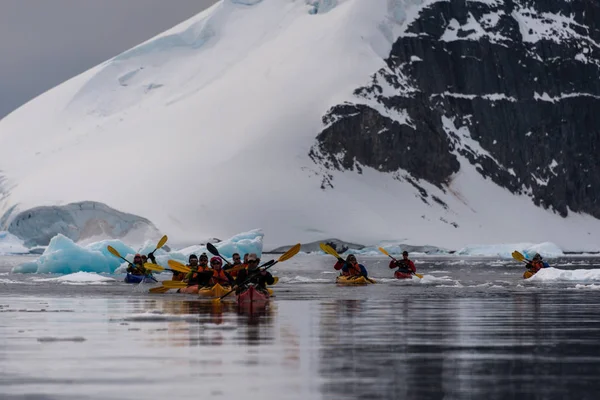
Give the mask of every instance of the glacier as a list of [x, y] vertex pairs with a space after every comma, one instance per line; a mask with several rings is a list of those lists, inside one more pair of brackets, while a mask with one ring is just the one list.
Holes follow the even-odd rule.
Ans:
[[[302, 1], [280, 0], [246, 1], [222, 0], [202, 13], [44, 93], [0, 121], [0, 229], [8, 229], [18, 215], [40, 207], [56, 207], [91, 201], [152, 223], [149, 234], [142, 235], [141, 244], [159, 232], [168, 234], [172, 243], [189, 246], [206, 237], [227, 237], [259, 227], [265, 235], [264, 244], [271, 247], [336, 237], [356, 243], [376, 243], [385, 240], [459, 249], [469, 244], [528, 243], [553, 242], [563, 250], [599, 250], [600, 221], [584, 213], [570, 212], [567, 218], [537, 206], [527, 196], [514, 194], [480, 175], [471, 165], [463, 164], [447, 190], [425, 182], [418, 183], [443, 201], [448, 208], [434, 208], [422, 202], [413, 184], [366, 166], [358, 171], [322, 171], [308, 156], [316, 136], [325, 126], [322, 116], [332, 107], [352, 98], [355, 89], [369, 83], [372, 75], [383, 67], [394, 42], [433, 0], [338, 0]], [[114, 271], [117, 260], [104, 261], [104, 254], [80, 252], [62, 237], [56, 240], [78, 255], [75, 263], [59, 264], [48, 253], [43, 264], [26, 267], [33, 271]], [[118, 230], [96, 228], [90, 230], [113, 238], [127, 233]], [[336, 180], [335, 190], [323, 190], [320, 183], [327, 174]], [[448, 118], [448, 135], [466, 138]], [[87, 215], [75, 225], [78, 233], [93, 216]], [[403, 123], [412, 123], [402, 115], [394, 115]], [[522, 17], [520, 28], [530, 21]], [[71, 238], [80, 241], [79, 233]]]

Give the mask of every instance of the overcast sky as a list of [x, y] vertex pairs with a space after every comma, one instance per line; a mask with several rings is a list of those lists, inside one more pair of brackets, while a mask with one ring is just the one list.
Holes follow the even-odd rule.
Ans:
[[0, 119], [10, 112], [39, 94], [105, 60], [114, 56], [191, 17], [218, 0], [0, 0]]

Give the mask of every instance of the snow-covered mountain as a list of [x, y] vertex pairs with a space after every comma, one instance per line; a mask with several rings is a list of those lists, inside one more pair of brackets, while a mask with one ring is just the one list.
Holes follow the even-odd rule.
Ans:
[[335, 237], [360, 243], [394, 240], [456, 248], [471, 243], [532, 242], [553, 241], [566, 250], [600, 249], [598, 142], [600, 131], [600, 5], [585, 0], [485, 0], [473, 1], [397, 0], [224, 0], [182, 24], [74, 78], [26, 104], [0, 122], [0, 227], [12, 232], [25, 218], [46, 227], [49, 219], [30, 208], [91, 201], [149, 220], [175, 242], [195, 242], [197, 238], [220, 237], [259, 227], [264, 230], [266, 247]]

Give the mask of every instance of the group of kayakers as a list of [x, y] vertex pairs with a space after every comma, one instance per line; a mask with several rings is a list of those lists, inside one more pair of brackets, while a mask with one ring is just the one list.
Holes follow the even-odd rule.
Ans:
[[206, 287], [211, 287], [218, 284], [224, 287], [228, 286], [236, 288], [236, 293], [242, 290], [249, 284], [254, 284], [257, 290], [267, 292], [266, 285], [273, 284], [274, 280], [273, 275], [263, 268], [258, 268], [261, 259], [254, 253], [244, 254], [244, 264], [238, 252], [232, 255], [233, 262], [223, 267], [223, 262], [220, 257], [214, 256], [210, 259], [210, 263], [207, 255], [203, 252], [199, 257], [194, 254], [190, 254], [187, 266], [192, 270], [185, 276], [174, 270], [172, 280], [187, 282], [187, 288], [181, 289], [181, 293], [193, 293], [198, 292], [199, 288]]
[[[346, 257], [346, 260], [339, 258], [335, 264], [333, 269], [340, 271], [342, 276], [361, 276], [368, 277], [368, 272], [365, 266], [357, 262], [355, 254], [351, 254]], [[389, 264], [389, 269], [396, 269], [394, 276], [399, 279], [411, 278], [416, 272], [416, 268], [414, 262], [408, 258], [408, 252], [404, 250], [402, 260], [392, 259]]]
[[[267, 292], [266, 286], [274, 283], [274, 277], [264, 268], [258, 268], [261, 259], [254, 253], [244, 254], [243, 261], [239, 253], [233, 253], [232, 258], [233, 262], [223, 266], [223, 259], [216, 255], [209, 259], [206, 253], [202, 253], [199, 258], [196, 254], [190, 254], [187, 265], [191, 270], [187, 274], [173, 270], [172, 281], [184, 281], [188, 286], [180, 291], [184, 293], [198, 291], [198, 288], [209, 287], [218, 284], [222, 286], [235, 287], [238, 292], [243, 289], [250, 283], [254, 284], [258, 290]], [[358, 262], [355, 254], [349, 254], [345, 260], [339, 256], [334, 266], [335, 270], [340, 271], [340, 276], [353, 277], [363, 277], [368, 278], [368, 272], [365, 266]], [[416, 274], [416, 268], [407, 251], [403, 251], [401, 260], [392, 259], [389, 264], [389, 269], [395, 269], [394, 276], [398, 279], [409, 279]], [[144, 268], [144, 264], [149, 260], [156, 265], [156, 260], [152, 251], [148, 256], [136, 254], [132, 264], [127, 268], [127, 272], [136, 275], [143, 275], [149, 272]], [[526, 267], [529, 277], [536, 273], [541, 269], [550, 267], [537, 252], [532, 259], [527, 261]]]

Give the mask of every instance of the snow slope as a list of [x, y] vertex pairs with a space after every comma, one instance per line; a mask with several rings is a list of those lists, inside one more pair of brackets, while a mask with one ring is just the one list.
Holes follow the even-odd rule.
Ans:
[[[0, 121], [0, 215], [33, 207], [91, 200], [149, 219], [175, 243], [193, 242], [199, 237], [227, 237], [239, 231], [263, 228], [266, 247], [333, 237], [364, 244], [386, 239], [456, 248], [472, 243], [480, 244], [552, 241], [565, 250], [599, 249], [593, 238], [600, 233], [600, 223], [591, 217], [572, 214], [567, 219], [535, 207], [528, 198], [516, 196], [480, 176], [470, 165], [464, 165], [448, 192], [437, 195], [449, 205], [448, 210], [428, 206], [415, 196], [415, 188], [388, 175], [367, 169], [362, 174], [337, 172], [335, 190], [321, 191], [319, 171], [307, 155], [323, 125], [322, 117], [330, 107], [350, 98], [354, 89], [368, 82], [372, 74], [382, 67], [394, 41], [430, 0], [295, 0], [225, 0], [170, 30], [74, 78], [35, 99]], [[446, 222], [457, 222], [458, 229]]]

